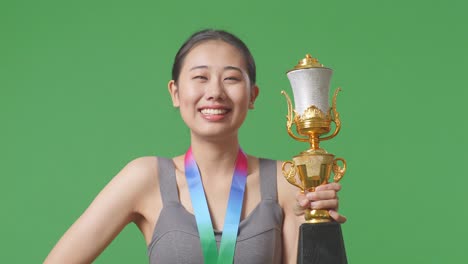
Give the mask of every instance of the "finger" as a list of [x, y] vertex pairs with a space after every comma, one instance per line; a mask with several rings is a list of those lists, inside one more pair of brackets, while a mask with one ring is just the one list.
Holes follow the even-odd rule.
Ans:
[[298, 192], [296, 195], [296, 203], [293, 208], [293, 210], [296, 216], [299, 216], [304, 214], [306, 208], [309, 208], [310, 204], [310, 201], [307, 199], [305, 194], [301, 192]]
[[330, 215], [336, 222], [341, 223], [345, 223], [347, 220], [347, 218], [343, 216], [336, 211], [334, 210], [329, 210], [329, 213]]
[[300, 207], [307, 208], [307, 207], [309, 204], [309, 199], [307, 199], [306, 195], [302, 193], [299, 193], [296, 195], [296, 199], [297, 203]]
[[337, 199], [337, 194], [335, 190], [321, 190], [323, 191], [310, 192], [306, 194], [306, 198], [311, 201], [325, 200], [336, 199]]
[[332, 183], [328, 183], [323, 185], [320, 185], [316, 187], [315, 191], [331, 190], [335, 190], [337, 193], [340, 189], [341, 191], [341, 185], [339, 183], [333, 182]]
[[334, 199], [330, 199], [332, 200], [326, 200], [314, 201], [310, 203], [310, 208], [313, 209], [328, 209], [337, 210], [338, 208], [338, 200]]

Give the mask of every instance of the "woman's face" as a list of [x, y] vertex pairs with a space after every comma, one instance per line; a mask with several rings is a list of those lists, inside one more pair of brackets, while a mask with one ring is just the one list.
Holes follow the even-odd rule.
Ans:
[[174, 107], [179, 107], [181, 115], [184, 121], [194, 134], [205, 137], [219, 138], [236, 133], [243, 122], [249, 108], [253, 108], [253, 103], [258, 93], [258, 87], [252, 87], [247, 73], [246, 63], [240, 51], [223, 41], [213, 40], [196, 45], [185, 57], [177, 83], [172, 80], [168, 84]]

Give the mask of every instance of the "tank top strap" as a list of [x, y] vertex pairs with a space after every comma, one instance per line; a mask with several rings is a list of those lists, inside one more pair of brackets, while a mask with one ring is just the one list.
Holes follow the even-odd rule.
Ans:
[[158, 170], [160, 190], [161, 195], [164, 207], [170, 202], [175, 202], [179, 203], [178, 191], [177, 186], [176, 180], [175, 169], [172, 159], [165, 158], [161, 157], [158, 157]]
[[261, 196], [262, 200], [267, 199], [277, 201], [277, 168], [276, 161], [268, 159], [260, 158], [259, 163], [260, 171], [259, 169], [260, 177], [260, 182]]

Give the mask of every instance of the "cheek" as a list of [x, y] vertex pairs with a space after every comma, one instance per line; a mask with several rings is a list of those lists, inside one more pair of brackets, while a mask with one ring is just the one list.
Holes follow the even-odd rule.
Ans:
[[239, 104], [242, 106], [248, 107], [248, 106], [250, 99], [250, 94], [248, 90], [248, 89], [243, 88], [241, 89], [237, 89], [233, 91], [230, 95], [230, 98], [238, 104]]
[[189, 105], [193, 104], [200, 98], [201, 94], [200, 92], [201, 90], [196, 87], [191, 87], [187, 86], [185, 87], [181, 87], [181, 89], [179, 91], [179, 100], [181, 104], [185, 105]]

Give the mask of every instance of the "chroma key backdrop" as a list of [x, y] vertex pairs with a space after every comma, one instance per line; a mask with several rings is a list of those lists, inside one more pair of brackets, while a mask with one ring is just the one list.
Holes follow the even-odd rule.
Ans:
[[[425, 263], [463, 263], [467, 257], [468, 219], [467, 200], [467, 134], [468, 46], [466, 1], [374, 1], [368, 0], [346, 1], [145, 1], [109, 1], [7, 0], [0, 2], [0, 201], [1, 214], [0, 237], [2, 263], [41, 263], [58, 240], [111, 178], [132, 159], [142, 156], [173, 156], [182, 154], [189, 145], [188, 130], [171, 103], [167, 88], [174, 55], [181, 44], [192, 32], [205, 28], [217, 28], [231, 31], [245, 41], [256, 59], [260, 94], [240, 133], [242, 146], [246, 153], [285, 161], [308, 147], [293, 140], [286, 133], [287, 104], [280, 91], [292, 93], [286, 74], [307, 52], [335, 71], [330, 89], [343, 88], [336, 101], [343, 128], [338, 136], [320, 145], [328, 151], [347, 160], [348, 170], [341, 183], [340, 212], [349, 218], [342, 227], [349, 263]], [[148, 263], [145, 241], [134, 224], [125, 228], [94, 263]]]

